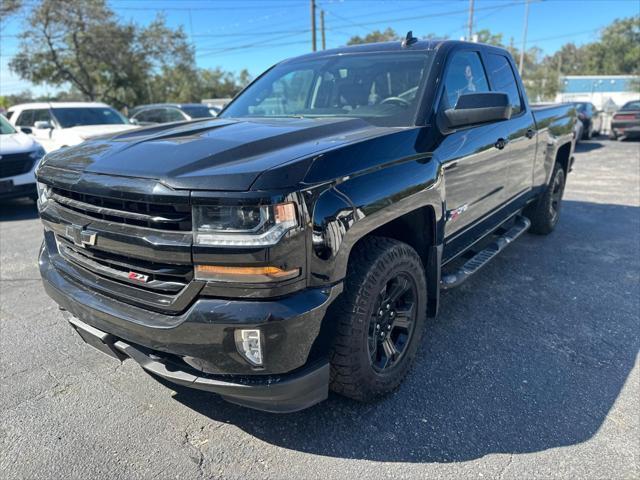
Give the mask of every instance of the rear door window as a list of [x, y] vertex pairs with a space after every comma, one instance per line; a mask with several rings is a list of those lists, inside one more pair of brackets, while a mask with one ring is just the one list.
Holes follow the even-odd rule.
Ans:
[[497, 54], [487, 54], [487, 68], [493, 91], [505, 93], [508, 95], [510, 103], [512, 107], [512, 115], [516, 115], [522, 111], [522, 103], [519, 92], [514, 73], [508, 60], [505, 56]]
[[450, 108], [455, 108], [459, 97], [464, 94], [489, 92], [487, 79], [479, 54], [472, 51], [462, 51], [454, 54], [448, 66], [444, 82], [445, 93], [444, 94], [445, 109]]

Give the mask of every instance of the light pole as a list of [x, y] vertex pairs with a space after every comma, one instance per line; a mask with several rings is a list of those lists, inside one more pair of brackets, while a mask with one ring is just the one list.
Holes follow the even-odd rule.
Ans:
[[526, 42], [528, 26], [529, 4], [529, 0], [526, 0], [525, 5], [525, 14], [523, 32], [522, 45], [520, 54], [519, 65], [519, 71], [521, 77], [523, 75], [524, 65], [524, 57], [526, 46]]

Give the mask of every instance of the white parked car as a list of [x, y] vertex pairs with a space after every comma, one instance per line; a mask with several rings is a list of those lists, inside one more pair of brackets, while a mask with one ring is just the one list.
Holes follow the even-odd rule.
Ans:
[[47, 152], [55, 150], [59, 148], [78, 144], [90, 138], [105, 134], [114, 133], [124, 130], [135, 128], [127, 119], [116, 110], [104, 103], [76, 102], [43, 102], [16, 105], [10, 108], [7, 113], [7, 117], [14, 126], [26, 133], [32, 134], [43, 146]]
[[36, 166], [45, 153], [41, 145], [31, 137], [15, 129], [4, 116], [0, 115], [0, 199], [23, 197], [37, 198], [36, 187], [36, 181], [34, 173]]

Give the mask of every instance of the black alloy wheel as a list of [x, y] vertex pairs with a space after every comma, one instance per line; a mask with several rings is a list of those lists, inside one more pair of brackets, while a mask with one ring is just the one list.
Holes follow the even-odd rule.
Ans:
[[416, 302], [417, 295], [415, 283], [411, 277], [404, 273], [399, 273], [385, 284], [378, 296], [377, 302], [369, 323], [368, 350], [373, 369], [379, 372], [392, 367], [401, 360], [415, 330], [415, 321], [417, 313]]

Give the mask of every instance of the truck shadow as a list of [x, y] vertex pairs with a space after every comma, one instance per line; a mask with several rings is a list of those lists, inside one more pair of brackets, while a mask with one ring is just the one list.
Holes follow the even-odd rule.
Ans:
[[33, 219], [38, 217], [38, 211], [35, 202], [29, 199], [23, 198], [18, 199], [0, 200], [0, 222], [5, 221], [12, 221]]
[[550, 237], [524, 235], [491, 264], [458, 289], [444, 294], [439, 318], [430, 321], [415, 366], [399, 391], [375, 404], [361, 404], [333, 395], [326, 401], [307, 410], [289, 415], [266, 414], [231, 405], [210, 394], [179, 388], [174, 399], [216, 421], [233, 424], [261, 440], [280, 447], [318, 455], [389, 462], [455, 462], [475, 459], [491, 453], [528, 453], [581, 443], [592, 437], [602, 425], [634, 366], [640, 344], [637, 325], [640, 261], [638, 237], [640, 215], [637, 207], [566, 201], [560, 226]]
[[600, 141], [588, 140], [581, 140], [575, 147], [575, 153], [585, 153], [605, 147]]

